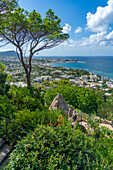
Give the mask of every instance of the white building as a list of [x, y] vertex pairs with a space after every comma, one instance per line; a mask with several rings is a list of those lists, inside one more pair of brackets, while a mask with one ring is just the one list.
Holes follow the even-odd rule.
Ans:
[[111, 96], [111, 93], [105, 93], [106, 96]]
[[27, 87], [27, 84], [23, 82], [17, 82], [19, 83], [16, 82], [12, 83], [14, 82], [10, 82], [10, 85], [16, 85], [18, 87]]
[[41, 77], [35, 77], [37, 78], [33, 79], [34, 81], [39, 82], [41, 81]]
[[52, 77], [50, 76], [41, 76], [40, 78], [45, 80], [50, 79], [52, 79]]
[[83, 81], [88, 79], [88, 76], [86, 75], [84, 75], [80, 77], [81, 81], [82, 79]]

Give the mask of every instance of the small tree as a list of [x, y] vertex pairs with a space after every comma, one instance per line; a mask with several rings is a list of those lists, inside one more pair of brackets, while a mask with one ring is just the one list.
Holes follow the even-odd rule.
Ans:
[[[16, 50], [18, 57], [24, 68], [26, 74], [27, 80], [27, 85], [31, 87], [30, 74], [31, 76], [32, 64], [32, 59], [33, 55], [42, 50], [52, 48], [59, 45], [61, 43], [69, 38], [69, 35], [62, 32], [62, 27], [60, 27], [60, 23], [61, 21], [54, 13], [51, 9], [48, 10], [44, 19], [42, 19], [40, 14], [38, 12], [34, 11], [30, 13], [26, 11], [25, 11], [19, 7], [15, 10], [12, 12], [6, 14], [8, 15], [1, 15], [0, 22], [0, 35], [2, 39], [6, 44], [9, 43], [13, 44], [16, 48]], [[29, 50], [29, 58], [26, 58], [26, 51]]]

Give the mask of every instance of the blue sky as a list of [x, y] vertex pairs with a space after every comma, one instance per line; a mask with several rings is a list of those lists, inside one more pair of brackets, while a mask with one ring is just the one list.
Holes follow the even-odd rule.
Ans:
[[[26, 10], [30, 12], [34, 9], [40, 13], [42, 17], [44, 17], [46, 12], [50, 7], [60, 19], [61, 17], [61, 25], [64, 29], [62, 30], [66, 33], [69, 33], [70, 37], [68, 41], [63, 43], [59, 46], [52, 49], [46, 50], [43, 51], [39, 53], [39, 55], [46, 56], [102, 56], [106, 56], [110, 55], [113, 56], [113, 0], [19, 0], [19, 5]], [[11, 49], [15, 49], [15, 48], [9, 45], [6, 47], [2, 48], [2, 50]]]

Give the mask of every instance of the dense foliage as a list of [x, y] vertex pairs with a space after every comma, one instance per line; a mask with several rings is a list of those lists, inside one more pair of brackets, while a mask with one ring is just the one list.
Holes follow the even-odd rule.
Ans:
[[14, 106], [10, 103], [8, 98], [7, 95], [2, 96], [1, 94], [0, 96], [0, 116], [5, 117], [12, 118], [13, 113], [16, 109], [15, 110], [15, 106]]
[[[76, 108], [79, 108], [88, 113], [96, 112], [101, 103], [103, 106], [103, 101], [98, 93], [95, 93], [93, 90], [74, 86], [67, 80], [63, 80], [59, 82], [55, 81], [49, 85], [51, 86], [56, 87], [43, 92], [39, 92], [41, 90], [34, 87], [21, 87], [11, 86], [5, 85], [7, 74], [5, 80], [3, 75], [5, 74], [3, 65], [1, 65], [1, 81], [1, 88], [3, 93], [0, 96], [0, 116], [9, 118], [12, 122], [8, 121], [7, 124], [8, 131], [6, 140], [13, 144], [17, 141], [18, 137], [13, 134], [9, 133], [11, 131], [17, 135], [22, 140], [17, 144], [16, 148], [12, 153], [10, 162], [6, 169], [12, 170], [21, 169], [62, 169], [104, 169], [111, 170], [113, 167], [113, 154], [112, 150], [113, 144], [112, 138], [113, 134], [108, 128], [99, 128], [99, 122], [94, 121], [94, 117], [90, 117], [88, 121], [88, 125], [92, 130], [91, 136], [80, 131], [79, 129], [81, 126], [77, 123], [76, 129], [71, 128], [70, 124], [67, 120], [67, 116], [64, 115], [62, 111], [57, 111], [49, 110], [44, 106], [45, 102], [49, 106], [55, 96], [59, 93], [61, 94], [66, 102], [72, 105]], [[0, 119], [0, 126], [4, 128], [0, 130], [0, 135], [4, 136], [5, 132], [6, 120], [4, 119]], [[14, 123], [23, 129], [24, 129], [24, 132], [17, 128]], [[112, 102], [112, 97], [105, 103]], [[27, 133], [27, 137], [23, 138], [23, 137]], [[7, 88], [3, 89], [7, 86]]]
[[[1, 94], [0, 97], [0, 117], [5, 117], [11, 120], [11, 121], [12, 122], [8, 121], [7, 128], [9, 129], [8, 134], [7, 132], [7, 136], [10, 140], [13, 137], [15, 140], [14, 135], [11, 135], [10, 131], [14, 132], [14, 133], [19, 135], [21, 137], [23, 136], [22, 132], [12, 123], [14, 123], [27, 132], [28, 132], [35, 129], [36, 128], [38, 124], [46, 124], [50, 125], [57, 126], [59, 123], [58, 119], [59, 115], [62, 115], [62, 111], [57, 112], [52, 110], [50, 111], [44, 107], [44, 101], [42, 96], [39, 90], [33, 87], [21, 87], [11, 86], [8, 92], [2, 96]], [[0, 126], [5, 129], [6, 125], [6, 120], [4, 119], [0, 119]], [[0, 134], [4, 136], [5, 132], [5, 130], [4, 129], [1, 129]]]
[[4, 71], [6, 67], [2, 64], [1, 63], [0, 61], [0, 95], [6, 94], [5, 93], [8, 91], [9, 87], [8, 89], [8, 85], [4, 84], [6, 83], [6, 80], [8, 76], [5, 72], [6, 71]]
[[76, 77], [79, 77], [83, 75], [90, 75], [90, 73], [88, 71], [80, 69], [71, 69], [70, 67], [69, 71], [72, 71], [73, 75], [76, 75]]
[[99, 106], [103, 101], [99, 95], [100, 94], [95, 93], [93, 90], [85, 88], [82, 88], [74, 86], [70, 86], [69, 84], [65, 85], [65, 83], [62, 85], [57, 85], [57, 88], [50, 89], [46, 92], [45, 97], [45, 101], [48, 106], [50, 106], [51, 103], [56, 95], [59, 93], [61, 94], [66, 102], [70, 104], [76, 108], [78, 108], [87, 113], [92, 113], [97, 112], [97, 110]]
[[[69, 126], [65, 127], [53, 127], [55, 128], [48, 126], [38, 126], [38, 127], [35, 131], [31, 133], [25, 138], [21, 141], [20, 141], [11, 155], [11, 160], [9, 166], [6, 168], [9, 170], [16, 169], [20, 170], [27, 169], [35, 170], [36, 169], [46, 169], [50, 170], [57, 169], [82, 169], [80, 170], [87, 169], [109, 169], [109, 170], [113, 167], [112, 150], [113, 143], [111, 139], [100, 139], [97, 141], [93, 138], [92, 137], [88, 137], [82, 133], [78, 130], [72, 130]], [[110, 147], [108, 149], [108, 142], [112, 142]]]
[[[39, 90], [33, 87], [27, 87], [21, 88], [23, 87], [10, 86], [5, 84], [6, 82], [7, 75], [4, 71], [4, 67], [5, 68], [1, 63], [0, 66], [0, 117], [4, 117], [10, 119], [12, 122], [8, 121], [7, 127], [9, 130], [7, 134], [7, 137], [11, 139], [12, 137], [14, 140], [14, 135], [11, 135], [10, 131], [11, 131], [21, 136], [21, 132], [19, 132], [17, 127], [12, 124], [15, 123], [21, 128], [23, 128], [27, 131], [33, 130], [40, 121], [41, 117], [40, 118], [38, 117], [40, 114], [41, 110], [44, 110], [44, 101], [42, 96]], [[0, 135], [4, 136], [5, 132], [6, 122], [6, 120], [2, 118], [0, 118], [0, 127], [2, 127], [2, 129], [0, 131]], [[34, 111], [37, 110], [36, 112]]]
[[62, 117], [62, 111], [57, 111], [59, 112], [52, 110], [50, 110], [50, 111], [46, 109], [42, 111], [38, 110], [38, 109], [33, 112], [32, 112], [29, 110], [25, 109], [25, 110], [15, 112], [14, 114], [14, 118], [13, 122], [17, 124], [18, 126], [22, 128], [28, 132], [31, 130], [34, 130], [39, 124], [56, 126], [59, 125], [60, 121], [60, 117], [62, 118], [64, 122], [65, 122], [66, 118], [66, 116], [64, 116]]
[[35, 111], [36, 109], [43, 110], [44, 106], [44, 101], [39, 90], [33, 87], [28, 88], [26, 87], [21, 88], [23, 87], [10, 86], [12, 87], [8, 86], [11, 88], [9, 88], [7, 93], [2, 96], [0, 94], [0, 102], [1, 112], [0, 114], [3, 116], [5, 116], [9, 118], [15, 117], [11, 115], [13, 115], [13, 112], [17, 112], [18, 110], [29, 109], [31, 111]]
[[97, 115], [103, 118], [104, 119], [113, 120], [113, 95], [111, 96], [107, 99], [107, 101], [100, 105], [100, 107], [98, 109]]
[[16, 107], [17, 107], [18, 110], [20, 110], [24, 108], [31, 109], [29, 110], [33, 111], [37, 108], [39, 108], [41, 110], [43, 109], [44, 103], [43, 99], [42, 98], [41, 94], [38, 89], [37, 89], [33, 87], [19, 87], [19, 88], [15, 86], [12, 86], [9, 91], [8, 94], [9, 100], [10, 98], [10, 103], [11, 103]]

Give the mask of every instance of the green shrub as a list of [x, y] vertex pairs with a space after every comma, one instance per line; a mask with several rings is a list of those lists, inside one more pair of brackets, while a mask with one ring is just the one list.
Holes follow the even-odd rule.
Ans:
[[103, 99], [102, 101], [101, 96], [92, 90], [87, 88], [82, 88], [74, 86], [71, 86], [67, 84], [68, 85], [63, 84], [65, 85], [58, 85], [57, 88], [51, 89], [48, 90], [45, 95], [44, 98], [47, 105], [47, 106], [51, 106], [50, 105], [54, 98], [58, 93], [60, 93], [66, 102], [76, 108], [78, 108], [87, 113], [93, 113], [97, 112], [97, 110], [100, 104], [103, 103]]
[[112, 96], [111, 100], [109, 100], [105, 102], [101, 105], [100, 106], [98, 109], [97, 115], [104, 119], [111, 120], [112, 120], [113, 116], [113, 98]]
[[[19, 110], [13, 113], [12, 116], [12, 122], [8, 121], [7, 126], [7, 127], [9, 130], [7, 134], [7, 138], [10, 139], [17, 141], [15, 140], [19, 139], [14, 136], [16, 135], [11, 134], [10, 131], [13, 132], [21, 138], [22, 137], [25, 135], [27, 134], [25, 133], [24, 133], [18, 128], [17, 127], [17, 126], [19, 127], [23, 129], [24, 131], [29, 132], [34, 130], [39, 124], [55, 126], [60, 126], [66, 124], [67, 124], [67, 117], [64, 115], [62, 115], [62, 111], [46, 110], [45, 108], [43, 111], [37, 110], [31, 112], [30, 110], [26, 109], [22, 110]], [[6, 130], [2, 129], [6, 127], [6, 121], [5, 119], [1, 119], [0, 122], [0, 126], [3, 127], [0, 132], [0, 135], [4, 136], [5, 135], [5, 131]], [[16, 127], [13, 123], [14, 123], [17, 125]]]
[[0, 116], [3, 117], [12, 118], [13, 113], [12, 115], [12, 113], [17, 109], [14, 105], [10, 103], [8, 98], [7, 95], [1, 96], [0, 94]]
[[[20, 127], [27, 131], [34, 130], [35, 127], [36, 129], [36, 126], [40, 124], [49, 125], [57, 126], [59, 124], [58, 119], [61, 114], [62, 116], [62, 111], [47, 110], [45, 109], [42, 111], [38, 110], [38, 109], [33, 112], [29, 111], [31, 110], [25, 109], [24, 110], [18, 111], [14, 113], [14, 117], [13, 122], [19, 126]], [[66, 117], [65, 115], [63, 119], [64, 119], [65, 121]]]
[[3, 72], [0, 72], [0, 93], [2, 96], [5, 92], [5, 85], [7, 74]]
[[44, 102], [40, 92], [39, 91], [39, 90], [33, 87], [19, 87], [19, 88], [15, 86], [12, 86], [8, 93], [8, 97], [9, 97], [11, 103], [17, 107], [18, 107], [18, 111], [19, 110], [25, 109], [23, 108], [30, 109], [32, 111], [33, 111], [38, 108], [38, 109], [43, 110], [44, 104]]
[[[103, 156], [103, 152], [106, 152], [106, 148], [103, 147], [103, 149], [101, 152], [102, 143], [101, 141], [101, 146], [98, 146], [98, 142], [97, 145], [95, 139], [88, 137], [77, 130], [75, 131], [68, 126], [64, 128], [60, 127], [39, 126], [38, 127], [33, 133], [27, 134], [29, 135], [22, 140], [21, 140], [16, 147], [16, 149], [12, 152], [9, 165], [6, 169], [9, 170], [23, 170], [28, 169], [33, 170], [46, 169], [50, 170], [59, 169], [76, 169], [85, 170], [93, 169], [91, 170], [100, 169], [98, 170], [105, 169], [110, 169], [112, 165], [110, 164], [111, 162], [111, 158], [110, 161], [104, 157]], [[110, 157], [112, 156], [111, 154]]]

